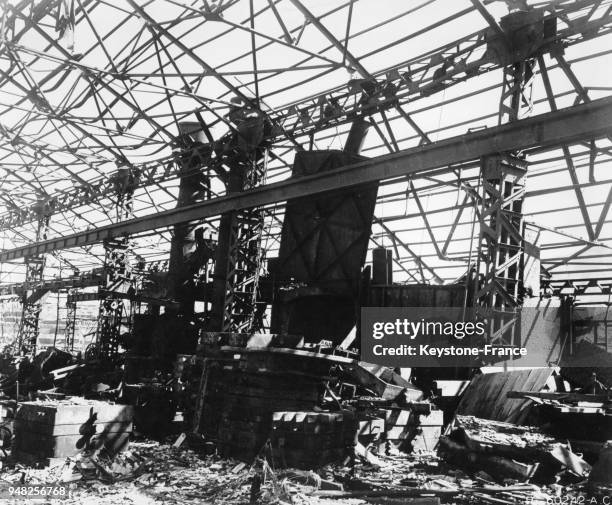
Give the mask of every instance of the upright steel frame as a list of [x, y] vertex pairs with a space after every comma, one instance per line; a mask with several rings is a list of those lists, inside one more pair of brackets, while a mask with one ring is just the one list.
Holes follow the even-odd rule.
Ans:
[[77, 298], [76, 296], [77, 290], [73, 289], [69, 289], [67, 294], [66, 305], [65, 336], [65, 350], [70, 352], [74, 350], [74, 345], [76, 330], [77, 306]]
[[[168, 288], [170, 297], [177, 301], [179, 305], [179, 312], [186, 314], [193, 314], [196, 292], [196, 286], [206, 283], [209, 255], [198, 249], [204, 247], [203, 240], [197, 240], [198, 229], [202, 227], [202, 221], [198, 219], [174, 225], [170, 247]], [[186, 206], [209, 199], [211, 195], [211, 146], [195, 142], [189, 134], [188, 125], [179, 123], [179, 130], [182, 134], [182, 139], [185, 144], [181, 150], [180, 161], [181, 166], [177, 202], [177, 207]], [[186, 252], [189, 247], [192, 251]]]
[[[46, 260], [46, 254], [39, 254], [25, 257], [25, 283], [27, 288], [22, 296], [22, 313], [17, 341], [17, 350], [25, 354], [35, 354], [39, 335], [39, 323], [42, 306], [42, 298], [45, 292], [41, 287], [44, 276], [44, 271]], [[52, 211], [52, 202], [44, 201], [39, 201], [37, 207], [37, 221], [36, 236], [37, 240], [46, 240]]]
[[[527, 163], [521, 153], [514, 151], [482, 157], [481, 164], [482, 196], [479, 217], [479, 226], [477, 269], [480, 275], [475, 298], [476, 314], [487, 321], [489, 342], [500, 345], [520, 345], [520, 320], [518, 309], [522, 302], [521, 283], [524, 246], [523, 233], [523, 207], [527, 169]], [[526, 54], [524, 60], [505, 65], [503, 69], [503, 83], [499, 109], [499, 125], [515, 121], [531, 115], [533, 108], [532, 92], [537, 61], [534, 56]], [[508, 51], [529, 52], [529, 47], [512, 48], [513, 43], [510, 32], [507, 36]]]
[[520, 303], [521, 264], [523, 252], [522, 224], [523, 220], [522, 209], [525, 192], [526, 163], [513, 154], [486, 156], [482, 161], [482, 202], [479, 218], [480, 222], [478, 270], [482, 277], [479, 281], [479, 287], [476, 293], [476, 302], [477, 314], [487, 320], [489, 330], [488, 335], [491, 342], [499, 344], [515, 345], [517, 332], [517, 309]]
[[[131, 263], [131, 243], [128, 236], [124, 236], [105, 240], [103, 245], [105, 250], [104, 269], [103, 297], [100, 302], [95, 347], [89, 352], [94, 352], [97, 357], [104, 359], [114, 359], [118, 354], [121, 329], [126, 322], [129, 326], [133, 313], [132, 299], [136, 289], [137, 279], [133, 271]], [[116, 200], [115, 209], [117, 222], [133, 218], [133, 202], [134, 192], [138, 183], [138, 174], [130, 167], [122, 167], [115, 175], [115, 184], [114, 188]]]
[[[224, 213], [221, 217], [219, 227], [218, 246], [214, 274], [210, 328], [216, 331], [238, 333], [249, 333], [260, 329], [262, 322], [262, 315], [257, 306], [257, 297], [262, 255], [261, 243], [264, 220], [262, 211], [258, 208], [247, 208]], [[266, 119], [261, 112], [249, 105], [245, 105], [240, 109], [236, 108], [232, 119], [237, 128], [231, 141], [226, 145], [227, 155], [227, 164], [230, 168], [226, 185], [228, 194], [239, 193], [255, 187], [264, 182], [267, 164], [267, 149], [262, 145], [264, 128]]]
[[[246, 209], [239, 211], [234, 211], [227, 218], [229, 222], [227, 226], [229, 243], [228, 247], [229, 251], [225, 265], [225, 287], [223, 301], [223, 315], [221, 327], [221, 332], [247, 333], [261, 329], [261, 322], [257, 308], [257, 297], [262, 255], [261, 242], [263, 227], [263, 215], [260, 209]], [[253, 175], [259, 171], [259, 167], [254, 167]]]

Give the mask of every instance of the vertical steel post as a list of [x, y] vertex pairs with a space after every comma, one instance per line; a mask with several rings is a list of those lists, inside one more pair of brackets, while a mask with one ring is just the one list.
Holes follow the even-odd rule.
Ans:
[[[202, 222], [198, 220], [175, 225], [170, 248], [168, 279], [169, 298], [177, 301], [179, 305], [178, 312], [189, 315], [193, 314], [196, 291], [194, 285], [202, 270], [207, 265], [208, 257], [202, 254], [198, 254], [197, 248], [202, 246], [197, 239], [197, 229], [202, 226]], [[197, 145], [193, 144], [183, 149], [180, 155], [181, 164], [177, 207], [187, 206], [210, 198], [210, 178], [209, 171], [211, 148], [207, 145]], [[179, 123], [179, 130], [183, 127]]]
[[[22, 315], [16, 344], [18, 353], [35, 354], [39, 332], [39, 320], [42, 307], [42, 296], [46, 293], [40, 288], [43, 280], [46, 258], [43, 254], [25, 258], [26, 271], [25, 276], [26, 289], [22, 297]], [[37, 205], [37, 222], [36, 241], [46, 240], [53, 206], [53, 202], [40, 200]]]
[[[263, 214], [261, 209], [254, 208], [228, 212], [222, 215], [220, 219], [218, 245], [214, 271], [211, 319], [209, 327], [214, 331], [245, 333], [258, 331], [261, 321], [256, 300], [263, 252], [261, 248], [261, 239], [263, 228]], [[265, 176], [267, 161], [267, 150], [263, 147], [265, 120], [262, 113], [248, 105], [243, 105], [230, 112], [230, 117], [236, 126], [236, 131], [225, 146], [227, 163], [230, 169], [226, 186], [228, 194], [244, 191], [255, 187], [262, 183]]]
[[[131, 243], [129, 237], [125, 236], [104, 241], [105, 257], [103, 271], [104, 280], [103, 285], [103, 297], [100, 303], [95, 347], [86, 351], [89, 355], [104, 359], [113, 359], [118, 355], [120, 333], [125, 320], [128, 324], [133, 314], [131, 299], [136, 287], [136, 278], [133, 274], [131, 263]], [[120, 166], [114, 177], [114, 185], [116, 201], [115, 208], [117, 222], [128, 219], [133, 218], [133, 195], [138, 183], [138, 174], [132, 167]]]
[[[522, 302], [521, 284], [522, 274], [522, 260], [524, 248], [522, 207], [524, 199], [527, 164], [520, 152], [509, 152], [483, 157], [481, 161], [482, 201], [479, 218], [480, 230], [478, 242], [478, 271], [481, 277], [476, 279], [475, 300], [476, 314], [487, 322], [489, 342], [500, 345], [520, 345], [520, 320], [517, 310]], [[503, 69], [503, 83], [499, 111], [499, 124], [521, 119], [531, 114], [533, 109], [532, 92], [537, 59], [526, 56], [524, 60], [505, 65]], [[514, 51], [523, 51], [512, 39], [513, 33], [508, 33], [508, 45]]]
[[69, 352], [74, 351], [74, 341], [76, 330], [77, 301], [76, 294], [77, 290], [73, 289], [69, 289], [67, 294], [66, 307], [67, 311], [65, 325], [65, 350]]

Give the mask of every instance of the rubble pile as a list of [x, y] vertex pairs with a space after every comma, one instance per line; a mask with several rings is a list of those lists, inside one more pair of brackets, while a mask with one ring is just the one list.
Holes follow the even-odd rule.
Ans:
[[[204, 355], [183, 360], [175, 384], [162, 383], [173, 402], [162, 412], [166, 397], [144, 379], [92, 394], [89, 398], [70, 396], [67, 387], [29, 393], [30, 401], [4, 400], [1, 406], [0, 438], [4, 452], [0, 474], [0, 492], [8, 486], [66, 485], [72, 493], [67, 503], [177, 504], [190, 503], [323, 505], [392, 504], [547, 504], [569, 499], [581, 504], [612, 495], [612, 449], [605, 443], [611, 411], [610, 392], [565, 392], [545, 390], [553, 382], [548, 371], [501, 372], [476, 376], [452, 408], [392, 369], [359, 361], [354, 354], [333, 349], [261, 347], [235, 347], [216, 342]], [[602, 429], [592, 433], [574, 433], [563, 423], [548, 423], [550, 406], [564, 416], [571, 415]], [[160, 438], [147, 431], [147, 418], [165, 418]]]
[[472, 416], [457, 416], [448, 430], [449, 435], [440, 437], [439, 454], [449, 462], [471, 471], [484, 473], [490, 480], [523, 482], [528, 480], [545, 483], [556, 482], [563, 478], [571, 482], [588, 477], [592, 467], [579, 456], [571, 451], [571, 447], [545, 434], [536, 427], [529, 427], [476, 418]]
[[244, 463], [208, 457], [201, 458], [194, 451], [176, 448], [169, 444], [161, 444], [157, 442], [133, 442], [130, 449], [111, 458], [99, 452], [79, 454], [73, 458], [66, 458], [63, 463], [55, 466], [38, 469], [19, 464], [0, 473], [0, 485], [20, 483], [26, 485], [57, 483], [65, 483], [71, 488], [74, 503], [114, 504], [119, 503], [200, 503], [204, 500], [238, 501], [248, 495], [250, 472]]
[[227, 504], [250, 503], [355, 505], [369, 503], [403, 503], [419, 505], [492, 503], [503, 504], [530, 503], [543, 505], [559, 498], [576, 497], [578, 503], [585, 498], [586, 488], [582, 486], [565, 487], [558, 484], [543, 486], [516, 483], [503, 485], [487, 480], [483, 473], [473, 476], [449, 464], [432, 453], [389, 456], [379, 455], [376, 465], [360, 459], [354, 466], [328, 465], [315, 471], [272, 468], [266, 461], [258, 459], [251, 465], [232, 459], [222, 459], [182, 446], [177, 448], [172, 443], [133, 442], [130, 449], [111, 458], [98, 453], [83, 453], [56, 466], [37, 469], [20, 464], [4, 468], [0, 475], [0, 488], [10, 485], [65, 484], [71, 489], [71, 498], [62, 503], [97, 504], [184, 504], [195, 503]]

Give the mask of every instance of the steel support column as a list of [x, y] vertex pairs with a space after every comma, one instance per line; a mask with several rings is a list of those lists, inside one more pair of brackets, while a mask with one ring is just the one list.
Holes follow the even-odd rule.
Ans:
[[522, 209], [525, 192], [525, 177], [527, 164], [512, 154], [485, 156], [482, 162], [482, 181], [483, 191], [480, 218], [480, 230], [478, 246], [478, 271], [481, 276], [479, 288], [476, 293], [477, 314], [487, 320], [489, 331], [488, 336], [492, 343], [514, 345], [516, 310], [520, 303], [521, 264], [523, 251], [522, 222], [523, 220]]
[[258, 285], [261, 266], [261, 237], [263, 229], [263, 213], [258, 209], [247, 209], [222, 215], [219, 231], [219, 249], [227, 252], [225, 260], [218, 259], [218, 264], [213, 285], [213, 325], [223, 332], [246, 333], [260, 329], [256, 302]]
[[436, 175], [453, 171], [455, 164], [476, 160], [489, 154], [529, 148], [548, 148], [607, 136], [612, 127], [612, 98], [603, 98], [598, 100], [502, 125], [481, 130], [382, 156], [331, 171], [304, 177], [297, 180], [289, 179], [279, 182], [260, 186], [252, 190], [215, 198], [182, 208], [169, 210], [64, 236], [29, 244], [0, 252], [0, 262], [5, 262], [35, 254], [99, 243], [108, 238], [172, 226], [178, 223], [215, 216], [236, 209], [251, 208], [301, 197], [352, 187], [364, 183], [409, 176], [421, 177], [434, 171]]
[[[212, 307], [209, 328], [214, 331], [245, 333], [256, 331], [261, 327], [263, 315], [256, 304], [262, 256], [261, 239], [263, 228], [263, 214], [257, 206], [236, 210], [232, 210], [221, 215], [219, 226], [218, 243], [213, 280]], [[242, 107], [236, 107], [230, 117], [237, 127], [237, 132], [230, 137], [225, 146], [226, 165], [230, 168], [226, 184], [228, 196], [253, 189], [261, 184], [264, 180], [267, 162], [267, 152], [262, 144], [266, 118], [255, 109], [243, 104]]]
[[[120, 237], [108, 239], [103, 242], [105, 251], [103, 290], [105, 294], [100, 303], [95, 346], [87, 350], [88, 357], [96, 357], [104, 359], [114, 359], [118, 353], [121, 330], [126, 321], [129, 327], [133, 313], [132, 303], [129, 295], [135, 294], [136, 281], [131, 264], [131, 243], [128, 235]], [[133, 195], [138, 183], [138, 174], [130, 167], [121, 167], [114, 176], [116, 202], [115, 209], [117, 222], [133, 218]], [[128, 293], [128, 298], [123, 297]]]
[[[170, 247], [168, 286], [168, 297], [179, 302], [179, 312], [186, 314], [193, 314], [197, 288], [201, 277], [206, 281], [206, 267], [210, 258], [211, 245], [204, 235], [202, 220], [197, 219], [188, 222], [175, 224]], [[210, 198], [210, 179], [209, 172], [211, 147], [203, 144], [193, 144], [184, 149], [181, 155], [181, 168], [177, 208], [194, 204]]]
[[[502, 345], [520, 345], [519, 322], [517, 309], [522, 302], [521, 295], [522, 261], [524, 248], [522, 207], [525, 195], [525, 179], [527, 171], [527, 164], [519, 150], [497, 155], [483, 156], [481, 164], [482, 192], [481, 212], [479, 216], [480, 228], [478, 244], [477, 270], [479, 274], [475, 293], [476, 314], [485, 320], [488, 328], [488, 340], [492, 343]], [[499, 124], [517, 121], [532, 114], [533, 108], [532, 91], [537, 60], [533, 57], [527, 57], [522, 61], [503, 66], [503, 83], [499, 111]], [[508, 43], [514, 51], [527, 50], [522, 47], [516, 47], [517, 32], [508, 32]]]
[[[39, 332], [39, 318], [42, 307], [42, 298], [46, 291], [41, 286], [43, 280], [46, 257], [44, 253], [29, 256], [25, 258], [26, 271], [25, 276], [25, 283], [27, 287], [22, 297], [22, 313], [17, 340], [17, 351], [25, 354], [35, 354]], [[52, 202], [44, 201], [39, 201], [36, 208], [38, 217], [37, 221], [36, 240], [46, 240], [52, 209]]]
[[67, 311], [65, 323], [65, 350], [69, 352], [74, 351], [74, 342], [76, 330], [77, 302], [77, 297], [75, 296], [78, 290], [70, 289], [67, 294], [66, 307]]

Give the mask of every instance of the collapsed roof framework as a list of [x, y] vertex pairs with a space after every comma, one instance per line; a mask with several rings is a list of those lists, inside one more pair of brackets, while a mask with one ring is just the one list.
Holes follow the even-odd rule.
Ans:
[[[47, 279], [73, 269], [88, 271], [103, 263], [102, 232], [113, 220], [112, 174], [125, 165], [138, 169], [141, 181], [133, 196], [135, 221], [111, 226], [114, 237], [122, 225], [135, 242], [135, 251], [149, 262], [167, 259], [172, 224], [160, 218], [175, 211], [178, 183], [179, 123], [198, 122], [215, 141], [231, 128], [226, 117], [232, 96], [258, 103], [277, 128], [265, 181], [287, 186], [294, 149], [342, 147], [352, 116], [362, 114], [375, 125], [362, 154], [378, 158], [363, 165], [371, 177], [382, 179], [371, 243], [393, 247], [398, 278], [414, 282], [448, 283], [466, 271], [477, 235], [473, 190], [479, 185], [478, 150], [459, 156], [460, 136], [471, 131], [466, 140], [496, 139], [502, 68], [487, 51], [485, 35], [500, 29], [495, 19], [506, 13], [504, 2], [430, 0], [387, 3], [351, 0], [336, 5], [296, 0], [193, 2], [167, 0], [112, 2], [75, 1], [75, 49], [64, 39], [58, 40], [57, 19], [71, 2], [51, 0], [4, 3], [0, 57], [0, 130], [2, 273], [1, 282], [22, 282], [26, 268], [20, 258], [32, 254], [42, 205], [50, 212], [46, 244], [37, 252], [51, 252], [44, 274]], [[566, 51], [541, 56], [534, 96], [534, 134], [530, 142], [508, 135], [504, 149], [527, 147], [530, 161], [525, 216], [538, 233], [544, 267], [556, 278], [596, 278], [608, 270], [612, 226], [607, 214], [612, 200], [612, 180], [605, 176], [612, 152], [605, 128], [609, 103], [597, 100], [610, 95], [609, 73], [612, 14], [609, 0], [530, 2], [533, 7], [545, 6], [558, 18], [557, 34]], [[271, 255], [277, 247], [286, 193], [271, 186], [258, 191], [267, 193], [265, 237]], [[208, 218], [213, 229], [224, 201], [213, 199], [194, 209], [192, 214]], [[374, 79], [381, 85], [376, 107], [363, 109], [364, 84]], [[435, 160], [418, 174], [414, 154], [431, 152]], [[589, 122], [593, 129], [573, 138], [568, 127]], [[568, 120], [566, 107], [582, 103], [584, 108]], [[212, 189], [222, 199], [224, 186], [217, 180]], [[394, 173], [385, 170], [385, 161], [395, 157]], [[549, 128], [546, 143], [536, 132]], [[538, 116], [550, 111], [552, 115], [543, 122]], [[593, 112], [603, 123], [591, 122]], [[59, 237], [76, 236], [74, 243]], [[360, 172], [352, 169], [345, 180]]]

